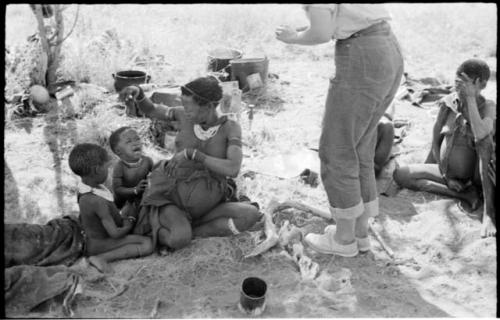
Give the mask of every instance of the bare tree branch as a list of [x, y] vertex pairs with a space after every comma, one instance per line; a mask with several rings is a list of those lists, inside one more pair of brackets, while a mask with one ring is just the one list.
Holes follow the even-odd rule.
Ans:
[[[61, 44], [69, 37], [74, 30], [75, 27], [79, 16], [79, 11], [80, 7], [77, 5], [77, 10], [76, 12], [74, 21], [70, 31], [68, 33], [65, 37], [60, 40], [59, 39], [56, 43], [50, 44], [53, 46], [57, 46]], [[64, 8], [59, 10], [61, 13], [63, 9], [64, 11]]]

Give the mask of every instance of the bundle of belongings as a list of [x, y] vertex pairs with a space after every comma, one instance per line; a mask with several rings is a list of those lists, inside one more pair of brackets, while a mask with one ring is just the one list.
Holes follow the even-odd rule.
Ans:
[[430, 77], [418, 79], [411, 78], [408, 73], [404, 73], [404, 78], [400, 89], [397, 94], [396, 98], [400, 100], [407, 100], [417, 107], [422, 107], [422, 104], [436, 101], [449, 94], [452, 92], [453, 86], [441, 83], [438, 79]]
[[68, 267], [83, 255], [84, 240], [78, 219], [71, 216], [64, 217], [51, 220], [45, 225], [21, 223], [12, 224], [4, 223], [4, 270], [5, 278], [4, 287], [5, 309], [6, 317], [22, 316], [40, 306], [51, 301], [62, 301], [62, 309], [65, 316], [72, 316], [71, 304], [80, 287], [81, 278], [77, 272]]

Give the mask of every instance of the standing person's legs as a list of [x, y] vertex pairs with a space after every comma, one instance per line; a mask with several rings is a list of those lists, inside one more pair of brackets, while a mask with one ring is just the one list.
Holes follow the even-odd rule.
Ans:
[[[380, 118], [394, 97], [400, 83], [403, 71], [402, 55], [396, 40], [389, 31], [379, 37], [368, 37], [345, 41], [337, 41], [335, 61], [337, 70], [328, 94], [320, 144], [320, 154], [322, 179], [331, 205], [330, 210], [337, 223], [334, 235], [329, 232], [325, 235], [310, 234], [304, 239], [312, 248], [318, 251], [346, 256], [355, 256], [358, 250], [355, 240], [355, 227], [358, 223], [361, 229], [367, 229], [369, 217], [378, 214], [378, 200], [374, 172], [375, 129]], [[369, 169], [371, 174], [363, 173]], [[361, 156], [358, 148], [361, 144]]]
[[319, 155], [321, 163], [321, 176], [330, 205], [330, 212], [335, 219], [337, 227], [334, 236], [327, 235], [308, 234], [305, 238], [306, 243], [315, 250], [320, 252], [338, 254], [344, 256], [355, 256], [358, 252], [354, 236], [355, 219], [363, 213], [359, 176], [359, 161], [355, 144], [358, 139], [366, 129], [369, 122], [366, 111], [361, 109], [363, 97], [355, 84], [357, 75], [363, 72], [363, 66], [360, 55], [356, 47], [349, 41], [337, 41], [335, 55], [336, 77], [331, 80], [326, 102], [319, 148]]

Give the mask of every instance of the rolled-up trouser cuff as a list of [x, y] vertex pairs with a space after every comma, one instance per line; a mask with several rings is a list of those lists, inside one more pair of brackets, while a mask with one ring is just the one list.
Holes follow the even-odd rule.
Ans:
[[375, 200], [368, 202], [364, 203], [364, 212], [368, 214], [369, 217], [374, 217], [378, 216], [379, 212], [379, 199], [378, 196]]
[[346, 208], [338, 208], [330, 206], [330, 211], [333, 219], [355, 219], [362, 215], [365, 209], [364, 205], [362, 201], [361, 200], [358, 204], [352, 207]]

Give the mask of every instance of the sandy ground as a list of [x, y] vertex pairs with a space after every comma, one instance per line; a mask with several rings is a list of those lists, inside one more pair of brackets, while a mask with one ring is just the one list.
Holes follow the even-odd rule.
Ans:
[[[85, 291], [75, 301], [76, 317], [125, 318], [231, 318], [248, 317], [239, 312], [237, 305], [242, 280], [250, 275], [263, 278], [268, 284], [267, 307], [261, 317], [496, 317], [497, 285], [496, 239], [479, 237], [481, 208], [470, 215], [460, 211], [456, 201], [428, 194], [402, 190], [395, 197], [380, 197], [380, 214], [373, 225], [396, 255], [392, 260], [371, 234], [372, 251], [353, 258], [334, 257], [306, 251], [307, 255], [319, 264], [321, 272], [327, 275], [328, 291], [318, 289], [325, 281], [303, 281], [294, 263], [281, 254], [278, 247], [258, 257], [243, 260], [243, 255], [251, 250], [259, 230], [233, 237], [196, 240], [187, 248], [162, 257], [157, 255], [112, 263], [116, 274], [106, 279], [91, 269], [81, 269], [86, 280]], [[45, 115], [25, 124], [29, 129], [10, 127], [5, 130], [5, 198], [6, 222], [27, 221], [44, 222], [51, 218], [78, 211], [73, 187], [77, 181], [67, 166], [67, 153], [74, 143], [77, 124], [71, 121], [55, 125]], [[272, 85], [284, 102], [277, 112], [257, 110], [251, 132], [245, 133], [247, 139], [270, 134], [260, 143], [261, 155], [270, 155], [305, 147], [317, 147], [325, 93], [333, 67], [326, 62], [302, 63], [296, 61], [280, 62], [272, 60], [270, 71], [280, 76]], [[295, 200], [322, 208], [326, 208], [326, 197], [321, 186], [312, 188], [293, 179], [283, 180], [258, 174], [254, 179], [239, 177], [241, 190], [265, 209], [271, 198]], [[396, 159], [402, 164], [417, 160], [423, 162], [430, 144], [430, 129], [436, 113], [431, 109], [420, 109], [398, 101], [395, 118], [408, 118], [413, 123], [400, 147], [404, 153]], [[275, 216], [276, 224], [286, 219], [307, 231], [320, 232], [327, 224], [323, 219], [290, 208]], [[56, 307], [48, 311], [26, 316], [61, 317], [60, 309]], [[246, 148], [244, 153], [249, 157], [254, 153]], [[243, 128], [248, 127], [248, 120], [242, 119]]]

